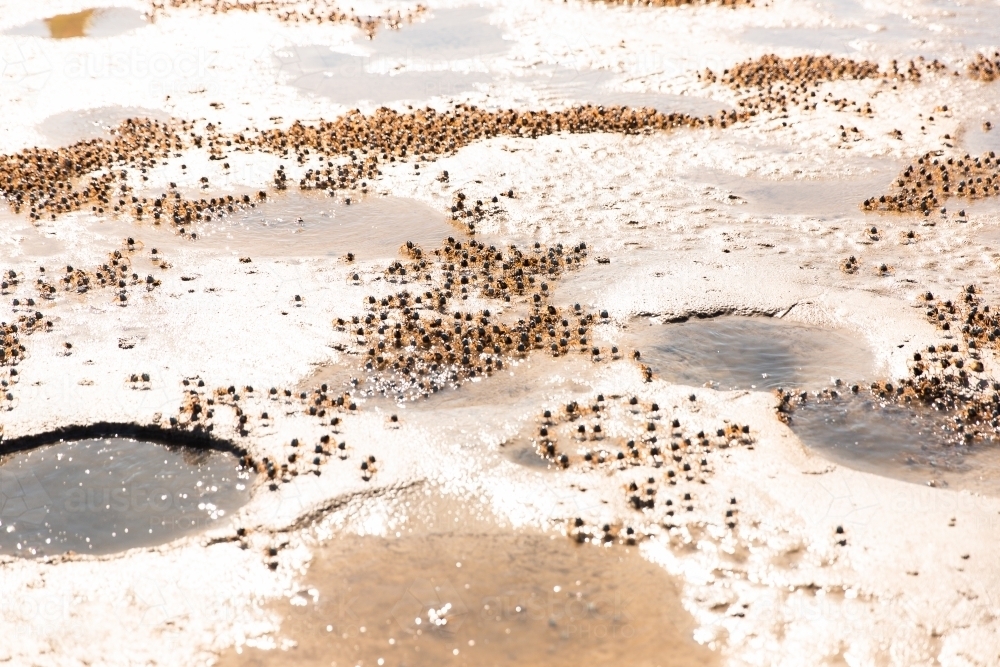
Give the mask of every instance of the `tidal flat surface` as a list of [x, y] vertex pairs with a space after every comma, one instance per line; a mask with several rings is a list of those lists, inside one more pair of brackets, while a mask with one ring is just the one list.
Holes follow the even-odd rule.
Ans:
[[[213, 433], [245, 450], [254, 470], [241, 470], [233, 455], [115, 439], [59, 443], [3, 457], [0, 474], [0, 663], [431, 665], [597, 664], [992, 665], [1000, 650], [991, 593], [999, 586], [995, 437], [963, 438], [967, 424], [994, 435], [1000, 221], [996, 94], [1000, 72], [996, 3], [984, 0], [707, 2], [676, 6], [607, 2], [396, 3], [307, 1], [116, 0], [115, 5], [0, 3], [0, 440], [33, 437], [68, 424], [123, 423], [186, 431], [213, 407]], [[851, 385], [912, 380], [926, 404], [850, 395]], [[785, 424], [775, 388], [809, 393]], [[927, 408], [940, 397], [956, 400], [953, 412]], [[948, 354], [917, 362], [931, 345]]]

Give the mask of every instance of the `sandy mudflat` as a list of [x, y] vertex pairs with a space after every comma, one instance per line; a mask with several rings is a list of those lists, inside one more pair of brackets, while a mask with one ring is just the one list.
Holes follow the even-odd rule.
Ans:
[[[989, 411], [998, 370], [990, 327], [960, 330], [971, 307], [999, 306], [1000, 200], [991, 189], [1000, 142], [997, 84], [967, 67], [1000, 46], [996, 3], [800, 3], [636, 7], [578, 0], [414, 3], [352, 2], [350, 18], [317, 22], [332, 4], [289, 3], [276, 10], [211, 12], [207, 1], [154, 10], [145, 2], [0, 1], [0, 263], [6, 357], [0, 357], [0, 433], [7, 445], [76, 425], [75, 437], [108, 437], [131, 428], [157, 440], [196, 434], [255, 471], [245, 504], [221, 515], [205, 509], [205, 530], [114, 554], [0, 549], [0, 665], [362, 664], [991, 665], [1000, 661], [995, 545], [1000, 537], [1000, 495]], [[796, 389], [887, 393], [932, 377], [971, 387], [936, 430], [951, 438], [915, 442], [916, 460], [828, 458], [806, 446], [780, 417], [772, 383], [724, 373], [727, 364], [757, 373], [772, 363]], [[425, 106], [452, 114], [435, 126], [380, 144], [326, 146], [296, 130], [355, 113], [368, 118], [384, 104], [402, 126]], [[771, 53], [783, 58], [812, 55], [874, 64], [877, 75], [729, 85], [726, 70]], [[111, 141], [130, 117], [176, 129], [179, 145], [161, 153], [68, 176], [98, 141]], [[0, 531], [39, 523], [39, 478], [0, 459]], [[16, 200], [79, 188], [91, 176], [113, 182], [116, 196], [32, 211]], [[70, 159], [25, 161], [52, 178], [52, 190], [7, 180], [17, 153], [76, 145]], [[810, 332], [803, 339], [755, 325], [741, 349], [738, 322], [707, 343], [703, 318], [746, 316]], [[864, 210], [862, 201], [920, 186], [905, 212]], [[193, 221], [173, 222], [164, 202], [211, 200]], [[299, 190], [325, 170], [331, 180], [362, 164], [340, 187]], [[941, 446], [961, 470], [937, 473], [927, 462]], [[95, 9], [57, 28], [84, 36], [55, 39], [52, 18]], [[633, 111], [566, 111], [585, 103], [628, 105]], [[941, 201], [924, 215], [919, 199], [929, 187]], [[400, 14], [398, 27], [361, 19]], [[706, 360], [716, 344], [732, 344], [727, 356]], [[493, 136], [467, 139], [489, 121]]]

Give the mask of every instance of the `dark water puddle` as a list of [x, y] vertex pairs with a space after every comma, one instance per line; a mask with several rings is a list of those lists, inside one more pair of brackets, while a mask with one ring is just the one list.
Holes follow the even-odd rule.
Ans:
[[[474, 90], [475, 84], [491, 81], [492, 75], [482, 72], [461, 71], [451, 68], [456, 61], [474, 61], [483, 57], [501, 54], [509, 48], [498, 28], [488, 23], [489, 9], [475, 7], [436, 11], [426, 22], [403, 27], [397, 31], [380, 31], [372, 41], [363, 43], [370, 53], [366, 57], [333, 52], [328, 46], [316, 45], [294, 47], [279, 56], [278, 61], [281, 73], [295, 88], [345, 104], [353, 104], [363, 101], [379, 104], [406, 99], [418, 100], [438, 96], [450, 96]], [[420, 62], [420, 68], [396, 72], [386, 71], [396, 66], [401, 59]]]
[[0, 554], [34, 557], [74, 551], [78, 553], [104, 554], [165, 543], [225, 522], [232, 513], [248, 501], [254, 473], [244, 469], [232, 454], [213, 450], [163, 445], [124, 438], [67, 441], [0, 457]]
[[769, 390], [780, 387], [817, 388], [830, 385], [832, 378], [859, 380], [871, 375], [873, 362], [871, 352], [856, 334], [766, 317], [725, 316], [668, 324], [652, 324], [641, 320], [629, 336], [630, 345], [641, 351], [641, 360], [650, 366], [658, 376], [673, 383], [697, 386], [707, 385], [722, 390]]
[[807, 446], [829, 459], [844, 466], [910, 482], [961, 489], [994, 495], [1000, 494], [1000, 446], [991, 440], [963, 444], [961, 424], [954, 412], [938, 411], [924, 405], [885, 404], [869, 396], [847, 394], [832, 398], [810, 396], [803, 404], [796, 404], [790, 427]]
[[117, 7], [91, 8], [75, 13], [58, 15], [45, 19], [31, 22], [8, 31], [7, 34], [25, 36], [47, 37], [55, 39], [65, 39], [81, 37], [99, 38], [117, 36], [145, 26], [148, 20], [142, 13], [133, 9]]
[[504, 532], [467, 517], [468, 509], [450, 512], [439, 506], [432, 511], [432, 528], [409, 526], [392, 538], [341, 536], [318, 547], [299, 593], [275, 606], [283, 618], [280, 637], [295, 641], [295, 648], [264, 651], [246, 646], [223, 656], [220, 665], [375, 665], [415, 667], [425, 665], [545, 665], [554, 667], [583, 665], [684, 666], [719, 664], [715, 653], [691, 639], [695, 625], [680, 605], [678, 585], [662, 569], [640, 558], [635, 547], [604, 548], [577, 544], [562, 536]]
[[348, 204], [330, 197], [324, 193], [291, 190], [269, 196], [266, 202], [224, 220], [197, 224], [192, 228], [198, 235], [197, 245], [232, 250], [252, 256], [345, 256], [350, 252], [359, 260], [397, 257], [400, 247], [409, 240], [428, 250], [435, 248], [447, 237], [458, 233], [446, 214], [418, 201], [404, 198], [369, 196]]

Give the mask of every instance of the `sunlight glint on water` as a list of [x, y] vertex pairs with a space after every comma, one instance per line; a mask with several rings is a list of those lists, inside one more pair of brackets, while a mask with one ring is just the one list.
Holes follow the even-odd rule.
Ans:
[[242, 468], [232, 454], [211, 450], [168, 446], [122, 438], [65, 442], [0, 457], [0, 553], [27, 557], [58, 554], [68, 551], [93, 554], [103, 554], [168, 542], [179, 537], [227, 522], [230, 515], [247, 501], [255, 474]]

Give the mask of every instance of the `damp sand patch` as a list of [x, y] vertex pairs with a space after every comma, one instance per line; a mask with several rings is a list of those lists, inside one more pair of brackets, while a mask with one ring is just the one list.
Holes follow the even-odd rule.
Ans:
[[589, 665], [686, 666], [719, 664], [716, 654], [692, 640], [694, 624], [680, 605], [678, 585], [661, 569], [641, 558], [636, 547], [606, 548], [574, 542], [564, 536], [503, 532], [456, 514], [437, 509], [433, 512], [434, 528], [406, 526], [395, 537], [343, 536], [320, 545], [297, 593], [273, 606], [283, 619], [277, 643], [295, 642], [294, 648], [262, 650], [245, 646], [224, 655], [219, 665], [329, 665], [334, 656], [338, 664], [437, 665], [444, 662], [467, 665]]
[[68, 552], [98, 555], [161, 544], [228, 522], [230, 515], [249, 500], [254, 474], [242, 466], [232, 453], [182, 446], [170, 446], [128, 438], [103, 438], [61, 442], [0, 457], [0, 554], [27, 557], [38, 557]]

